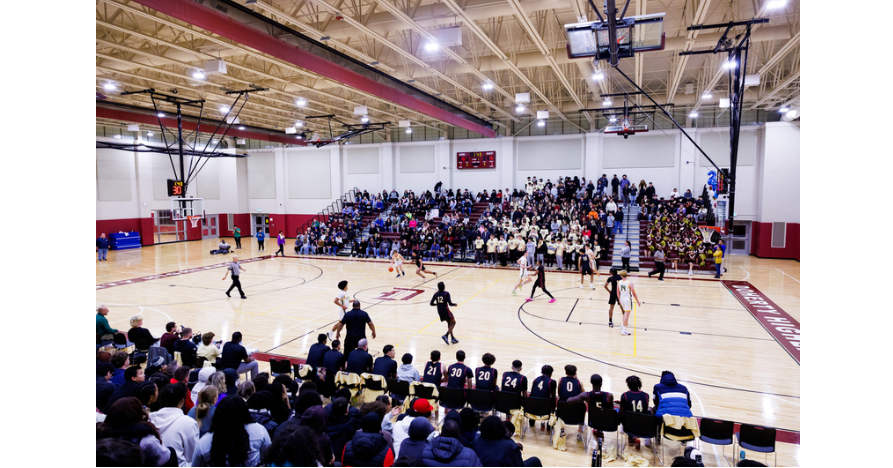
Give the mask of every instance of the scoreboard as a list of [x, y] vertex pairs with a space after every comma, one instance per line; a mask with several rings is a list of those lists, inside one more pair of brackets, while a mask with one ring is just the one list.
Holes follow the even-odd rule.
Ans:
[[184, 184], [183, 181], [177, 180], [168, 179], [167, 181], [168, 197], [184, 197], [183, 188]]
[[496, 151], [487, 151], [485, 152], [461, 152], [457, 153], [457, 169], [482, 169], [495, 168], [495, 161]]

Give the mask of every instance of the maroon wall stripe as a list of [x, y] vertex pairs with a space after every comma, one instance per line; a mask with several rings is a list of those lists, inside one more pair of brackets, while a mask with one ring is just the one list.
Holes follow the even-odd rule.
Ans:
[[733, 281], [721, 280], [722, 283], [732, 294], [751, 314], [760, 324], [783, 348], [800, 365], [800, 323], [792, 317], [747, 281]]
[[332, 79], [347, 86], [370, 93], [378, 97], [450, 124], [473, 131], [487, 137], [495, 137], [495, 130], [474, 123], [433, 105], [420, 100], [303, 50], [293, 45], [237, 21], [219, 12], [189, 0], [135, 0], [135, 2], [262, 52], [268, 54], [304, 69]]

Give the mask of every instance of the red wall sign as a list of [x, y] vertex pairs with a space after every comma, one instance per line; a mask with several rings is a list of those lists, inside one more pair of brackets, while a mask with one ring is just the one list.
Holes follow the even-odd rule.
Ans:
[[457, 169], [484, 169], [495, 168], [496, 164], [495, 155], [496, 157], [496, 151], [487, 151], [485, 152], [461, 152], [457, 153]]
[[800, 323], [788, 314], [766, 296], [746, 281], [729, 281], [723, 280], [722, 283], [733, 295], [753, 316], [760, 324], [799, 364], [800, 360]]

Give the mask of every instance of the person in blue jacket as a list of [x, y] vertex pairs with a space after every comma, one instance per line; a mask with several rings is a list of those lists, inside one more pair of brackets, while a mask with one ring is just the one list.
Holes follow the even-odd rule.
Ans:
[[96, 246], [98, 254], [98, 261], [107, 261], [106, 257], [109, 247], [109, 239], [107, 238], [105, 233], [101, 233], [100, 237], [96, 240]]
[[258, 243], [258, 249], [261, 251], [265, 250], [264, 249], [264, 242], [265, 236], [262, 228], [258, 228], [258, 230], [256, 236]]
[[653, 391], [653, 398], [656, 418], [661, 418], [665, 414], [686, 417], [692, 417], [691, 406], [691, 398], [689, 392], [685, 386], [677, 382], [673, 373], [669, 371], [663, 371], [661, 376], [660, 383], [655, 385]]

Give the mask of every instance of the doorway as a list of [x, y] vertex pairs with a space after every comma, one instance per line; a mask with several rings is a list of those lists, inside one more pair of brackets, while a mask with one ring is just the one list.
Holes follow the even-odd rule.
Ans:
[[252, 215], [252, 223], [250, 236], [252, 237], [256, 236], [259, 228], [263, 230], [265, 238], [269, 238], [269, 218], [268, 214], [262, 213], [256, 213]]
[[218, 216], [215, 214], [206, 215], [201, 221], [202, 225], [202, 239], [213, 239], [218, 238]]
[[741, 221], [735, 220], [732, 228], [731, 237], [731, 253], [739, 255], [750, 255], [750, 245], [751, 221]]

